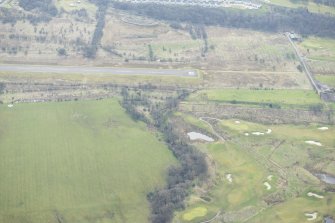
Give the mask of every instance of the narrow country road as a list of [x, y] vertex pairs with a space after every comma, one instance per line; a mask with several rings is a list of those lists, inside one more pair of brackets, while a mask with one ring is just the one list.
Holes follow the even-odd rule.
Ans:
[[48, 73], [77, 74], [92, 74], [115, 75], [132, 75], [165, 76], [169, 76], [192, 77], [197, 77], [198, 75], [197, 70], [179, 69], [164, 69], [142, 68], [130, 68], [108, 67], [103, 67], [81, 66], [67, 66], [45, 65], [26, 65], [4, 64], [0, 64], [0, 72], [18, 72], [41, 73]]
[[305, 62], [304, 58], [301, 56], [299, 51], [297, 47], [293, 41], [291, 39], [288, 33], [285, 34], [289, 41], [293, 47], [297, 56], [298, 56], [300, 62], [303, 67], [308, 78], [314, 90], [320, 95], [321, 91], [321, 90], [317, 84], [316, 84], [314, 79]]

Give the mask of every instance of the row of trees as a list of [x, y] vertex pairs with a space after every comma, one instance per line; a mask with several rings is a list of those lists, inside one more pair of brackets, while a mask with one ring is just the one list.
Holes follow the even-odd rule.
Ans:
[[[333, 0], [313, 0], [313, 2], [317, 3], [315, 4], [320, 4], [332, 7], [335, 7], [335, 1]], [[309, 3], [309, 0], [289, 0], [293, 3], [298, 3], [306, 5]]]
[[236, 10], [217, 8], [207, 8], [196, 6], [187, 6], [183, 7], [179, 6], [167, 5], [163, 7], [157, 4], [137, 4], [114, 2], [114, 7], [119, 9], [132, 11], [141, 15], [148, 16], [156, 19], [169, 21], [173, 24], [183, 22], [194, 24], [209, 25], [215, 25], [238, 28], [245, 28], [269, 32], [294, 31], [304, 35], [315, 35], [327, 37], [335, 37], [335, 19], [334, 17], [321, 14], [311, 13], [306, 9], [300, 8], [296, 9], [292, 9], [276, 6], [269, 6], [269, 10], [263, 13], [259, 13], [252, 11]]
[[96, 53], [101, 42], [101, 39], [103, 35], [103, 31], [105, 24], [105, 20], [106, 14], [109, 4], [109, 0], [92, 0], [93, 3], [97, 5], [98, 9], [96, 13], [96, 17], [97, 21], [94, 33], [92, 39], [91, 44], [84, 49], [84, 57], [89, 58], [94, 58], [96, 57]]
[[4, 93], [5, 91], [5, 87], [6, 87], [5, 83], [0, 82], [0, 95]]
[[[151, 222], [156, 223], [164, 223], [171, 222], [174, 210], [183, 209], [184, 207], [184, 200], [189, 193], [190, 188], [197, 178], [201, 180], [206, 178], [208, 169], [204, 154], [200, 152], [196, 149], [189, 145], [175, 132], [174, 127], [168, 118], [177, 106], [179, 101], [185, 98], [189, 94], [185, 91], [179, 92], [178, 97], [170, 97], [166, 99], [165, 103], [152, 105], [151, 101], [142, 95], [131, 96], [126, 89], [123, 89], [121, 93], [123, 97], [122, 104], [134, 120], [141, 120], [153, 125], [161, 132], [168, 147], [181, 164], [177, 166], [171, 166], [168, 171], [167, 180], [167, 185], [165, 188], [161, 188], [149, 193], [147, 197], [151, 205]], [[149, 121], [143, 114], [136, 109], [137, 105], [148, 107], [153, 121]]]
[[335, 1], [333, 0], [313, 0], [315, 3], [320, 4], [327, 5], [328, 6], [335, 7]]
[[56, 16], [58, 12], [58, 11], [54, 4], [52, 0], [19, 0], [19, 6], [23, 8], [24, 10], [28, 11], [35, 10], [39, 12], [48, 14], [52, 16]]
[[50, 21], [53, 16], [57, 15], [58, 12], [56, 7], [51, 3], [46, 3], [43, 1], [39, 2], [41, 1], [33, 0], [34, 1], [26, 0], [19, 0], [19, 5], [23, 8], [28, 11], [33, 11], [37, 13], [30, 13], [28, 14], [23, 11], [20, 11], [13, 8], [9, 9], [2, 7], [0, 7], [0, 21], [3, 23], [9, 23], [14, 24], [18, 21], [22, 20], [22, 21], [26, 20], [33, 24], [36, 24], [42, 22], [46, 22]]

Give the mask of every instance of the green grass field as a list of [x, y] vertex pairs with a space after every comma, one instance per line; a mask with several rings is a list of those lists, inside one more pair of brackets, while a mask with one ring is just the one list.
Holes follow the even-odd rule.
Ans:
[[311, 59], [325, 61], [335, 61], [335, 40], [333, 39], [325, 38], [313, 37], [309, 37], [305, 39], [299, 44], [299, 45], [303, 47], [306, 51], [308, 49], [307, 57]]
[[211, 90], [206, 90], [200, 91], [195, 94], [190, 96], [189, 100], [205, 100], [222, 102], [247, 103], [258, 103], [286, 105], [308, 105], [321, 103], [321, 100], [315, 92], [311, 90], [260, 90], [238, 89], [215, 89]]
[[128, 117], [117, 101], [113, 100], [47, 103], [16, 104], [11, 109], [5, 105], [0, 106], [0, 203], [0, 222], [21, 223], [25, 222], [44, 223], [74, 222], [87, 223], [97, 222], [101, 223], [114, 222], [147, 222], [150, 212], [146, 194], [156, 188], [164, 185], [166, 169], [176, 161], [165, 145], [160, 142], [154, 134], [148, 131], [146, 125], [140, 122], [135, 122]]
[[331, 87], [335, 88], [335, 75], [316, 75], [315, 78], [322, 83], [328, 85], [330, 87]]

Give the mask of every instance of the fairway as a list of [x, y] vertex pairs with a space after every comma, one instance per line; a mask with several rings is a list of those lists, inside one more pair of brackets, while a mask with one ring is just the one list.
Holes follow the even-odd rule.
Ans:
[[11, 108], [4, 105], [0, 105], [0, 178], [0, 222], [20, 223], [25, 222], [43, 223], [76, 222], [84, 223], [93, 222], [148, 222], [150, 210], [146, 197], [147, 193], [164, 184], [166, 170], [168, 166], [175, 163], [174, 157], [165, 146], [149, 131], [144, 123], [132, 121], [124, 112], [117, 100], [102, 100], [98, 101], [64, 102], [50, 103], [16, 104]]
[[307, 217], [303, 214], [308, 213], [317, 212], [317, 219], [313, 222], [323, 222], [323, 217], [330, 213], [334, 213], [335, 207], [334, 202], [335, 196], [331, 193], [327, 193], [328, 199], [326, 200], [321, 200], [310, 198], [306, 196], [292, 199], [287, 202], [274, 207], [270, 208], [262, 213], [258, 216], [251, 220], [250, 222], [254, 223], [265, 222], [272, 222], [285, 223], [290, 222], [294, 223], [299, 222], [307, 222]]

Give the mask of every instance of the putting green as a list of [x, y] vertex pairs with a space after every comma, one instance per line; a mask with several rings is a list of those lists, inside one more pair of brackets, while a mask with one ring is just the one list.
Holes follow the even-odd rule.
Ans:
[[195, 208], [194, 208], [187, 212], [183, 215], [183, 219], [187, 221], [190, 221], [198, 217], [202, 217], [206, 215], [207, 213], [207, 208], [203, 207], [197, 207]]

